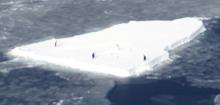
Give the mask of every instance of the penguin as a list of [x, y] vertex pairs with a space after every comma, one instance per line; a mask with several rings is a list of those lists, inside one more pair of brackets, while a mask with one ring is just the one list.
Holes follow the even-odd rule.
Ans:
[[95, 53], [93, 51], [92, 56], [93, 60], [95, 57]]
[[146, 55], [144, 55], [143, 58], [144, 61], [146, 61]]

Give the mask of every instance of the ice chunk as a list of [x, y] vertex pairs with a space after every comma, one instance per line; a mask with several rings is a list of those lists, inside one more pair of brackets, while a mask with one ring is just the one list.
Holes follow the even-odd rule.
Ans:
[[127, 23], [116, 25], [106, 29], [96, 32], [87, 33], [83, 35], [78, 35], [73, 37], [58, 39], [53, 39], [14, 48], [8, 53], [14, 56], [22, 57], [34, 60], [43, 61], [54, 64], [69, 67], [75, 69], [92, 72], [109, 74], [124, 77], [129, 76], [138, 75], [148, 70], [153, 70], [154, 66], [163, 62], [169, 59], [169, 54], [166, 50], [171, 50], [189, 41], [198, 35], [205, 30], [203, 23], [200, 18], [183, 18], [170, 21], [134, 21]]
[[220, 105], [220, 95], [217, 95], [214, 99], [214, 101], [215, 105]]

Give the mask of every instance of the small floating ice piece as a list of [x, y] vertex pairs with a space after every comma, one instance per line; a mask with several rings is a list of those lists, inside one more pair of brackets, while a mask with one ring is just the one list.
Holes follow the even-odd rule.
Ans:
[[97, 32], [93, 32], [67, 38], [57, 39], [53, 39], [14, 48], [8, 53], [17, 57], [22, 57], [33, 60], [42, 61], [54, 64], [68, 67], [79, 70], [100, 73], [108, 74], [123, 77], [138, 75], [148, 70], [148, 71], [153, 70], [154, 65], [160, 64], [165, 61], [169, 59], [169, 54], [167, 50], [171, 50], [190, 41], [198, 35], [205, 30], [203, 23], [200, 18], [183, 18], [170, 21], [133, 21], [128, 23], [120, 24], [111, 27]]

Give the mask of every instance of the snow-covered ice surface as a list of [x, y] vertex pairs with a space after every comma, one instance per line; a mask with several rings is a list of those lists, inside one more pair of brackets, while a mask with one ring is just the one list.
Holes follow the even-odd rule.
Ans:
[[151, 71], [156, 65], [160, 65], [165, 61], [170, 59], [168, 51], [180, 46], [188, 42], [197, 36], [204, 32], [205, 28], [201, 19], [194, 17], [189, 17], [185, 18], [177, 19], [170, 21], [161, 21], [157, 20], [153, 21], [132, 21], [128, 23], [119, 24], [103, 30], [95, 32], [88, 33], [72, 37], [57, 39], [53, 39], [31, 44], [17, 47], [11, 50], [9, 54], [14, 56], [21, 57], [33, 60], [42, 61], [62, 66], [69, 67], [75, 69], [79, 69], [85, 71], [108, 74], [122, 77], [133, 76], [139, 75], [146, 71]]

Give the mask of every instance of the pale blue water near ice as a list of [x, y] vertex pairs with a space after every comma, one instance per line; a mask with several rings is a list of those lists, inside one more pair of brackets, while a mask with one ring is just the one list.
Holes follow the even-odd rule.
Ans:
[[[0, 105], [89, 105], [214, 105], [218, 105], [220, 99], [215, 95], [220, 95], [220, 19], [213, 16], [220, 16], [219, 9], [220, 2], [217, 0], [210, 1], [204, 0], [196, 1], [186, 0], [182, 1], [174, 0], [135, 0], [89, 0], [85, 1], [81, 0], [16, 0], [1, 0], [0, 3], [0, 89]], [[173, 19], [188, 16], [192, 16], [213, 17], [213, 19], [205, 21], [207, 30], [204, 35], [196, 39], [188, 46], [173, 54], [178, 56], [173, 63], [162, 68], [154, 73], [135, 78], [122, 79], [110, 77], [104, 77], [86, 73], [61, 71], [65, 68], [58, 68], [60, 71], [53, 71], [52, 67], [48, 68], [41, 64], [25, 64], [16, 59], [8, 57], [4, 54], [7, 50], [16, 46], [55, 37], [65, 37], [88, 32], [99, 30], [114, 24], [126, 22], [131, 20]]]

